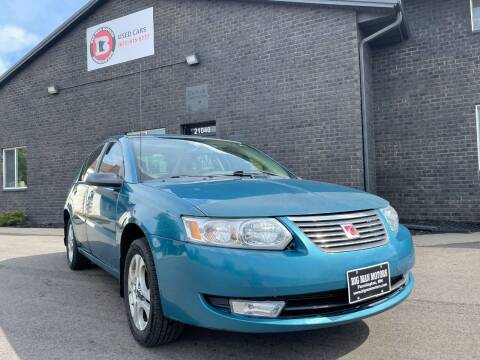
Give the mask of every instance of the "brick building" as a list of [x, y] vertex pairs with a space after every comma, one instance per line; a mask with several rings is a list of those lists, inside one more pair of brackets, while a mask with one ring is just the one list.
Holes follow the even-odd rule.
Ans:
[[[403, 219], [419, 221], [442, 220], [480, 223], [480, 193], [477, 116], [476, 105], [480, 104], [480, 46], [480, 33], [480, 1], [456, 0], [302, 0], [238, 1], [234, 0], [92, 0], [0, 78], [0, 147], [2, 151], [0, 211], [15, 209], [25, 210], [32, 225], [61, 224], [63, 204], [70, 184], [85, 158], [95, 145], [110, 135], [147, 130], [170, 133], [202, 133], [245, 142], [267, 152], [302, 177], [343, 184], [375, 192], [391, 201]], [[154, 54], [90, 71], [87, 64], [90, 44], [86, 34], [88, 28], [153, 7]], [[199, 65], [189, 66], [184, 59], [194, 53], [199, 60]]]

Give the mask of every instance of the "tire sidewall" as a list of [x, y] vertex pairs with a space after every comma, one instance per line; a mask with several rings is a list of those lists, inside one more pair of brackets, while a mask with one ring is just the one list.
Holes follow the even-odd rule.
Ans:
[[[159, 298], [160, 298], [155, 268], [153, 261], [153, 257], [147, 243], [146, 239], [142, 238], [134, 241], [129, 249], [125, 260], [124, 273], [124, 282], [123, 286], [124, 290], [124, 301], [128, 319], [129, 326], [135, 339], [142, 344], [146, 343], [150, 334], [152, 331], [152, 326], [156, 326], [156, 319], [163, 316], [161, 310]], [[132, 318], [129, 301], [128, 290], [128, 276], [130, 263], [134, 255], [137, 254], [141, 256], [146, 266], [150, 288], [150, 309], [149, 320], [145, 329], [140, 331], [135, 325]]]

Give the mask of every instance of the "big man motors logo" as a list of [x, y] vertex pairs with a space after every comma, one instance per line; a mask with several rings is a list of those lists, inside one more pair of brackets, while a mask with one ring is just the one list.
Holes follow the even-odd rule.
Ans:
[[98, 64], [104, 64], [108, 62], [112, 57], [115, 51], [116, 46], [116, 42], [115, 35], [112, 29], [104, 26], [96, 30], [91, 38], [90, 43], [90, 55], [93, 61], [94, 61]]

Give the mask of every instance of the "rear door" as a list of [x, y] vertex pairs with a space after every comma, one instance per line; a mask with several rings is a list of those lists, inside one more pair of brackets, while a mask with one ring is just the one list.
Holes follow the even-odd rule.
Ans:
[[[118, 271], [119, 257], [118, 245], [116, 240], [117, 220], [117, 203], [119, 194], [121, 189], [104, 186], [94, 186], [90, 185], [86, 201], [87, 235], [89, 245], [94, 256], [113, 269]], [[102, 160], [98, 169], [98, 173], [111, 173], [123, 178], [124, 176], [124, 168], [123, 155], [121, 145], [117, 142], [112, 142], [107, 144]]]
[[73, 212], [72, 217], [72, 222], [76, 239], [80, 246], [89, 251], [90, 249], [88, 245], [87, 238], [86, 224], [87, 218], [85, 209], [86, 199], [89, 190], [89, 186], [85, 182], [86, 177], [90, 174], [96, 171], [99, 164], [104, 145], [101, 145], [91, 154], [85, 163], [79, 178], [72, 191], [72, 208]]

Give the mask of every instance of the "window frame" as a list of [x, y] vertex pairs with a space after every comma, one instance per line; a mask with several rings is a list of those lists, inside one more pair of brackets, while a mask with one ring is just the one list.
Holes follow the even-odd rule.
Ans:
[[477, 147], [478, 165], [478, 170], [480, 173], [480, 103], [478, 106], [477, 104], [475, 108], [476, 110], [476, 125], [477, 135], [476, 140], [477, 138]]
[[[27, 149], [27, 147], [25, 146], [18, 146], [20, 147], [4, 148], [2, 151], [2, 178], [3, 184], [2, 182], [2, 187], [4, 191], [20, 191], [28, 189], [28, 184], [27, 186], [19, 187], [18, 184], [18, 149]], [[11, 151], [13, 150], [14, 152], [15, 174], [15, 186], [13, 187], [7, 187], [6, 184], [6, 153], [7, 151]]]
[[473, 6], [473, 0], [470, 0], [470, 4], [471, 26], [471, 31], [474, 33], [480, 33], [480, 29], [475, 29], [474, 15]]

